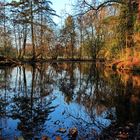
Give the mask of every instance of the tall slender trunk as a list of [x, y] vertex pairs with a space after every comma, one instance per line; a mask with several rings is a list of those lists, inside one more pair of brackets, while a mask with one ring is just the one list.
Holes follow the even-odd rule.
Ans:
[[83, 41], [83, 31], [81, 26], [80, 29], [80, 59], [82, 59], [82, 53]]
[[72, 48], [71, 53], [71, 57], [73, 60], [74, 56], [74, 43], [73, 36], [71, 36], [71, 50]]
[[16, 49], [16, 56], [17, 58], [19, 54], [18, 47], [17, 38], [16, 29], [16, 25], [15, 24], [13, 25], [14, 29], [14, 37]]
[[74, 45], [75, 41], [74, 32], [75, 32], [73, 28], [72, 30], [71, 37], [71, 50], [72, 48], [71, 53], [71, 58], [74, 59]]
[[40, 32], [41, 38], [40, 42], [41, 52], [41, 60], [43, 57], [44, 48], [43, 43], [43, 14], [41, 12], [41, 27]]
[[139, 22], [140, 20], [140, 0], [138, 0], [138, 17], [137, 15]]
[[[5, 4], [4, 6], [4, 19], [3, 23], [4, 31], [4, 47], [5, 55], [7, 58], [7, 50], [6, 37], [6, 13]], [[6, 0], [4, 0], [4, 5], [5, 3], [5, 1]]]
[[31, 0], [30, 4], [31, 8], [30, 6], [31, 12], [31, 32], [32, 46], [32, 53], [33, 57], [32, 55], [32, 60], [35, 60], [36, 55], [35, 44], [34, 30], [34, 23], [32, 22], [34, 22], [33, 9], [33, 4], [32, 0]]
[[27, 39], [27, 25], [24, 25], [24, 33], [23, 37], [24, 35], [23, 42], [23, 52], [22, 57], [26, 56], [25, 55], [25, 52]]
[[18, 40], [19, 52], [19, 56], [17, 57], [21, 58], [21, 50], [22, 52], [21, 43], [21, 36], [20, 27], [19, 26], [21, 25], [18, 25]]

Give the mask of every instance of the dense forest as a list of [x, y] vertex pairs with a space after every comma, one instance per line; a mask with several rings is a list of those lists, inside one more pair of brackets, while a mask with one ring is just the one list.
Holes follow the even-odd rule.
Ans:
[[139, 69], [140, 65], [140, 20], [140, 0], [105, 0], [101, 1], [97, 0], [75, 0], [75, 4], [73, 6], [73, 14], [65, 14], [67, 15], [63, 21], [63, 25], [59, 26], [54, 23], [53, 18], [55, 16], [61, 17], [51, 8], [53, 3], [47, 0], [24, 0], [16, 1], [14, 0], [11, 2], [4, 0], [0, 2], [0, 55], [1, 63], [9, 62], [22, 61], [30, 61], [34, 62], [40, 60], [100, 60], [105, 62], [109, 62], [109, 66], [114, 67], [129, 69]]
[[[96, 139], [100, 140], [127, 139], [140, 139], [140, 47], [140, 0], [66, 0], [71, 2], [71, 10], [63, 9], [61, 16], [53, 7], [53, 3], [60, 0], [0, 0], [0, 140], [10, 139], [21, 140], [41, 140], [52, 139], [59, 140], [64, 139], [74, 140], [78, 139], [91, 140]], [[60, 22], [55, 23], [56, 17]]]

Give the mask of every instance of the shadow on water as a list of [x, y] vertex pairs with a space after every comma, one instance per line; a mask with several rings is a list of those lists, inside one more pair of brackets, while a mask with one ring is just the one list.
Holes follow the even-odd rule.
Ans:
[[0, 136], [4, 139], [15, 139], [22, 136], [25, 140], [40, 139], [45, 135], [53, 139], [60, 135], [64, 139], [71, 139], [69, 129], [77, 127], [78, 133], [77, 139], [96, 139], [101, 132], [107, 127], [111, 125], [114, 121], [121, 125], [131, 122], [135, 124], [138, 124], [140, 120], [140, 75], [134, 75], [131, 73], [121, 73], [110, 71], [108, 71], [101, 67], [99, 67], [94, 63], [87, 62], [83, 63], [78, 62], [76, 63], [68, 62], [70, 63], [52, 63], [40, 64], [33, 66], [26, 65], [24, 66], [12, 68], [6, 68], [0, 69]]

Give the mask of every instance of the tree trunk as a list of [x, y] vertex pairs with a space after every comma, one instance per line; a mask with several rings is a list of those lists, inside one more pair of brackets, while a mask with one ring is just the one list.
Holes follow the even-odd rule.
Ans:
[[139, 22], [140, 20], [140, 0], [138, 0], [138, 17], [137, 15]]
[[33, 5], [32, 0], [31, 1], [31, 5], [30, 3], [31, 7], [30, 6], [31, 10], [31, 30], [32, 44], [32, 56], [33, 54], [32, 59], [34, 62], [36, 55], [35, 44], [34, 31], [33, 18], [34, 18], [33, 15]]
[[24, 29], [24, 33], [23, 37], [24, 35], [23, 42], [23, 52], [22, 57], [26, 56], [25, 55], [25, 52], [27, 39], [27, 25], [25, 25]]
[[[3, 24], [4, 30], [4, 45], [5, 55], [7, 58], [7, 50], [6, 37], [6, 10], [4, 5], [4, 21], [3, 22], [4, 26]], [[5, 0], [4, 0], [4, 4], [5, 4]]]
[[17, 57], [21, 58], [21, 50], [22, 52], [21, 43], [21, 39], [22, 37], [21, 36], [20, 25], [16, 25], [18, 26], [18, 40], [19, 52], [19, 56]]

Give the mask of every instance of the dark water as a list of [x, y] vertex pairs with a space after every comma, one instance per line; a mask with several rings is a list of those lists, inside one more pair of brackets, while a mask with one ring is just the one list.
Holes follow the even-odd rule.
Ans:
[[26, 140], [38, 139], [41, 140], [42, 136], [48, 136], [52, 139], [56, 139], [56, 136], [61, 136], [65, 140], [69, 139], [69, 129], [76, 127], [78, 130], [78, 139], [82, 138], [86, 140], [95, 139], [97, 135], [101, 133], [104, 128], [108, 127], [111, 123], [115, 121], [120, 124], [124, 124], [128, 122], [139, 123], [140, 121], [140, 75], [135, 75], [131, 73], [122, 72], [120, 73], [106, 70], [102, 68], [96, 68], [95, 64], [89, 63], [54, 63], [48, 64], [37, 65], [32, 67], [27, 65], [19, 67], [11, 68], [4, 67], [0, 68], [0, 136], [5, 140], [11, 140], [22, 136]]

